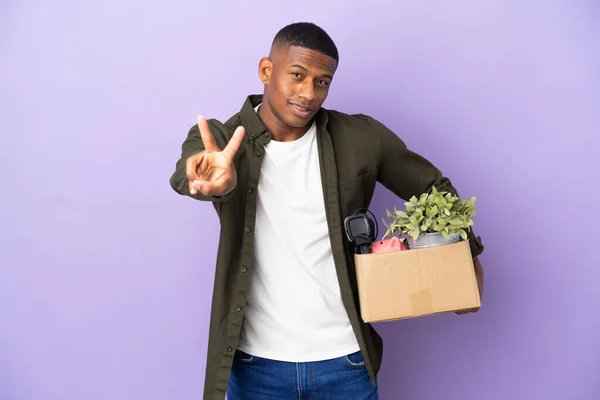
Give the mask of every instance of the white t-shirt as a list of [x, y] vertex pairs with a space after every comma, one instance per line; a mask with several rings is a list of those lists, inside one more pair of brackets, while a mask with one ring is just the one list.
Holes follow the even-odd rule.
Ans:
[[318, 361], [342, 356], [360, 350], [342, 301], [332, 253], [325, 211], [318, 154], [315, 123], [301, 138], [291, 142], [280, 142], [272, 140], [267, 144], [258, 184], [255, 232], [255, 251], [252, 282], [247, 302], [245, 318], [238, 348], [247, 353], [261, 357], [283, 361], [296, 362]]

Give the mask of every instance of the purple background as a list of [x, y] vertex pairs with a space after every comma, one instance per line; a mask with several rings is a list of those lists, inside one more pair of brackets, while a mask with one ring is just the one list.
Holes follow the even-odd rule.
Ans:
[[[225, 120], [240, 108], [247, 94], [262, 91], [256, 67], [278, 29], [291, 21], [312, 20], [328, 30], [340, 48], [341, 63], [325, 107], [371, 114], [395, 130], [414, 149], [434, 161], [451, 178], [464, 196], [477, 195], [479, 211], [475, 226], [487, 246], [482, 261], [487, 274], [482, 312], [466, 316], [444, 315], [377, 325], [385, 340], [385, 359], [380, 378], [382, 400], [495, 399], [594, 400], [600, 398], [599, 223], [598, 198], [600, 111], [600, 7], [592, 1], [373, 1], [325, 2], [230, 2], [107, 0], [92, 2], [57, 2], [4, 1], [0, 7], [0, 179], [0, 400], [189, 400], [201, 398], [218, 227], [213, 207], [175, 195], [168, 183], [183, 140], [198, 112]], [[371, 209], [379, 214], [402, 203], [379, 186]]]

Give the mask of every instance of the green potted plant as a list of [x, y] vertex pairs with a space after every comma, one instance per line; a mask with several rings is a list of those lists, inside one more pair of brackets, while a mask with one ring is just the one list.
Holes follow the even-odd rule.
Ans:
[[405, 210], [401, 211], [395, 208], [393, 213], [386, 209], [389, 222], [383, 219], [383, 223], [387, 229], [383, 239], [394, 234], [407, 235], [407, 243], [409, 248], [420, 248], [451, 243], [467, 239], [467, 233], [473, 224], [473, 218], [476, 212], [475, 197], [465, 201], [450, 192], [439, 191], [433, 186], [431, 193], [423, 193], [419, 197], [413, 196], [405, 205]]

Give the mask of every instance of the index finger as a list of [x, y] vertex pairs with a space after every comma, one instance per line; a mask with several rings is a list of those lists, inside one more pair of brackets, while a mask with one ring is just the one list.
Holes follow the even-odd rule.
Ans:
[[198, 115], [197, 122], [200, 133], [206, 152], [214, 152], [220, 150], [211, 132], [207, 121], [205, 117], [201, 115]]

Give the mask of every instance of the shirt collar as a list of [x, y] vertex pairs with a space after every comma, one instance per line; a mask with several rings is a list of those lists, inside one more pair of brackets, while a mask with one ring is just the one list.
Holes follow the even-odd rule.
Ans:
[[250, 139], [254, 139], [263, 133], [266, 132], [266, 128], [255, 111], [254, 108], [262, 102], [262, 95], [249, 95], [246, 100], [240, 112], [240, 116], [242, 123], [246, 129], [247, 134]]

